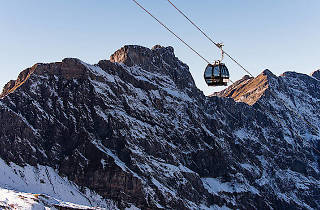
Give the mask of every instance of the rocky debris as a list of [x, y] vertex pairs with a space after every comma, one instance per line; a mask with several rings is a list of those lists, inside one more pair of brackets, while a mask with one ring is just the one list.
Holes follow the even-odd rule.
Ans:
[[[0, 123], [5, 126], [0, 127], [0, 157], [6, 161], [15, 163], [21, 166], [28, 164], [35, 167], [39, 164], [49, 166], [58, 171], [60, 175], [80, 186], [90, 189], [107, 199], [113, 200], [119, 208], [129, 207], [133, 204], [140, 209], [199, 209], [227, 207], [233, 209], [284, 209], [319, 208], [320, 204], [318, 187], [320, 183], [319, 164], [319, 134], [312, 132], [307, 124], [296, 116], [296, 112], [313, 124], [317, 130], [320, 126], [320, 118], [318, 114], [320, 97], [318, 80], [306, 75], [287, 72], [278, 78], [267, 69], [254, 79], [246, 76], [225, 90], [210, 97], [206, 97], [196, 87], [187, 65], [176, 58], [172, 47], [162, 47], [158, 45], [150, 49], [129, 44], [114, 53], [109, 60], [103, 60], [94, 65], [87, 64], [77, 59], [65, 59], [61, 62], [48, 64], [38, 64], [25, 73], [27, 79], [19, 79], [21, 85], [13, 90], [17, 82], [8, 84], [6, 93], [0, 101]], [[285, 106], [282, 101], [286, 101], [290, 107]]]

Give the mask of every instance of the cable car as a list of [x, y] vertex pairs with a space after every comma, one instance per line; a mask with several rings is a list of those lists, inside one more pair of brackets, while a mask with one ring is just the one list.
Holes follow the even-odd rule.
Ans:
[[205, 70], [204, 75], [205, 82], [206, 82], [208, 86], [227, 86], [227, 84], [229, 81], [229, 72], [227, 68], [224, 63], [220, 62], [223, 60], [224, 56], [224, 52], [222, 48], [224, 45], [221, 43], [216, 43], [218, 44], [214, 44], [221, 50], [221, 59], [217, 61], [214, 62], [214, 64], [208, 64]]
[[229, 72], [227, 68], [224, 63], [222, 63], [219, 61], [215, 61], [215, 63], [213, 64], [208, 64], [205, 70], [204, 74], [204, 78], [208, 86], [227, 86], [227, 84], [229, 81]]

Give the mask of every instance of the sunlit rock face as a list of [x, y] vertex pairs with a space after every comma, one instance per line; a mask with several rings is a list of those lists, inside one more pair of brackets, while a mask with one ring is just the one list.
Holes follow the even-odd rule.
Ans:
[[[103, 60], [94, 65], [90, 65], [78, 59], [69, 58], [57, 63], [45, 64], [38, 64], [22, 72], [16, 81], [11, 81], [5, 86], [0, 104], [0, 156], [10, 168], [10, 163], [23, 167], [34, 167], [34, 170], [46, 166], [56, 170], [57, 174], [77, 185], [80, 194], [89, 189], [104, 199], [104, 204], [110, 202], [119, 208], [134, 206], [143, 209], [203, 209], [223, 207], [233, 209], [291, 209], [320, 208], [319, 190], [320, 182], [319, 162], [320, 96], [320, 82], [314, 74], [310, 76], [293, 72], [287, 72], [278, 77], [267, 69], [255, 78], [246, 76], [225, 90], [207, 97], [197, 88], [187, 66], [176, 57], [172, 47], [162, 47], [158, 45], [150, 49], [129, 44], [114, 53], [109, 60]], [[99, 206], [99, 202], [92, 202], [91, 206]], [[11, 188], [17, 188], [14, 183], [10, 183]]]

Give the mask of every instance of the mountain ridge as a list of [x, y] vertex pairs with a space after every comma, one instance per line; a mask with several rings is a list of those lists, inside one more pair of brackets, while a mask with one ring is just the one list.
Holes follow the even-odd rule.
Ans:
[[[239, 94], [231, 91], [235, 98], [239, 98], [253, 88], [252, 99], [249, 94], [247, 103], [238, 103], [232, 98], [218, 96], [206, 97], [196, 87], [187, 65], [175, 57], [173, 48], [156, 46], [152, 49], [130, 45], [122, 48], [112, 55], [110, 60], [103, 60], [94, 65], [87, 64], [77, 59], [65, 59], [61, 62], [36, 65], [34, 71], [20, 87], [11, 92], [13, 81], [8, 86], [9, 93], [0, 100], [0, 122], [4, 125], [0, 129], [0, 157], [8, 163], [12, 162], [21, 166], [30, 165], [36, 169], [38, 164], [51, 167], [58, 172], [59, 176], [64, 177], [79, 186], [87, 188], [106, 199], [112, 200], [120, 209], [132, 206], [145, 209], [172, 208], [176, 209], [253, 208], [259, 209], [280, 208], [318, 208], [320, 203], [317, 197], [317, 187], [320, 183], [319, 172], [319, 156], [313, 148], [320, 148], [319, 135], [313, 134], [304, 122], [296, 118], [293, 112], [281, 103], [280, 98], [287, 101], [290, 107], [312, 122], [319, 129], [320, 119], [316, 112], [319, 108], [319, 92], [316, 88], [320, 82], [307, 75], [288, 73], [278, 78], [269, 71], [265, 71], [256, 78], [245, 77], [232, 88], [239, 89]], [[254, 99], [260, 102], [250, 104]], [[274, 94], [267, 94], [270, 89]]]

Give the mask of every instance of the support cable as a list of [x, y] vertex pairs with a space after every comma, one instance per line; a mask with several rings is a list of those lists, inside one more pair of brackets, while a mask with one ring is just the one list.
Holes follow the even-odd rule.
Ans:
[[[229, 54], [223, 50], [220, 44], [214, 41], [199, 27], [187, 16], [186, 16], [184, 12], [181, 11], [178, 7], [173, 4], [171, 0], [166, 0], [182, 15], [197, 29], [211, 42], [217, 47], [222, 50], [222, 52], [226, 55], [234, 62], [239, 66], [247, 73], [252, 77], [255, 77], [246, 69], [235, 59]], [[313, 129], [312, 130], [318, 133], [318, 130], [308, 121], [298, 113], [289, 106], [286, 102], [281, 99], [280, 100], [284, 105], [285, 107], [291, 111], [301, 119], [309, 126]], [[276, 96], [272, 93], [272, 94], [274, 97]]]
[[140, 4], [135, 0], [131, 0], [136, 4], [148, 14], [154, 19], [167, 30], [183, 43], [190, 49], [200, 57], [206, 62], [209, 64], [211, 63], [206, 59], [199, 53], [188, 44], [181, 38], [175, 33], [170, 29], [163, 23], [153, 15], [146, 9]]
[[[153, 15], [145, 8], [135, 0], [131, 0], [154, 19], [167, 30], [172, 34], [184, 44], [196, 54], [201, 58], [208, 64], [212, 64], [210, 62], [199, 53], [187, 43], [175, 33], [170, 29], [163, 23], [157, 18]], [[229, 80], [232, 84], [234, 83], [233, 81], [229, 79]], [[222, 51], [224, 54], [225, 52], [221, 49], [223, 48], [219, 47]], [[219, 45], [218, 43], [217, 45]]]
[[[169, 0], [166, 0], [181, 14], [195, 27], [211, 42], [222, 51], [222, 53], [226, 55], [247, 73], [252, 77], [255, 77], [247, 70], [235, 59], [229, 54], [225, 51], [222, 48], [221, 44], [215, 42], [202, 30], [189, 18], [179, 9]], [[170, 29], [163, 23], [153, 15], [146, 9], [140, 4], [135, 0], [131, 0], [136, 4], [154, 19], [161, 25], [178, 39], [207, 63], [210, 64], [210, 62], [206, 59], [199, 53], [175, 33]], [[309, 122], [298, 113], [291, 108], [285, 101], [281, 100], [280, 100], [284, 105], [285, 107], [291, 111], [301, 119], [306, 122], [306, 124], [318, 133], [318, 130]], [[318, 150], [317, 150], [313, 147], [314, 150], [318, 152]], [[230, 80], [231, 83], [235, 83], [234, 82]], [[271, 94], [275, 97], [273, 93]], [[278, 120], [278, 122], [282, 123]], [[261, 107], [265, 108], [262, 106], [261, 106]]]
[[252, 77], [255, 77], [247, 70], [235, 59], [229, 54], [220, 47], [219, 43], [214, 42], [204, 31], [199, 28], [201, 27], [199, 27], [188, 17], [178, 8], [169, 0], [166, 0], [182, 15], [195, 27], [211, 42], [217, 47], [222, 50], [222, 52], [226, 55], [234, 62], [240, 67], [247, 73]]

